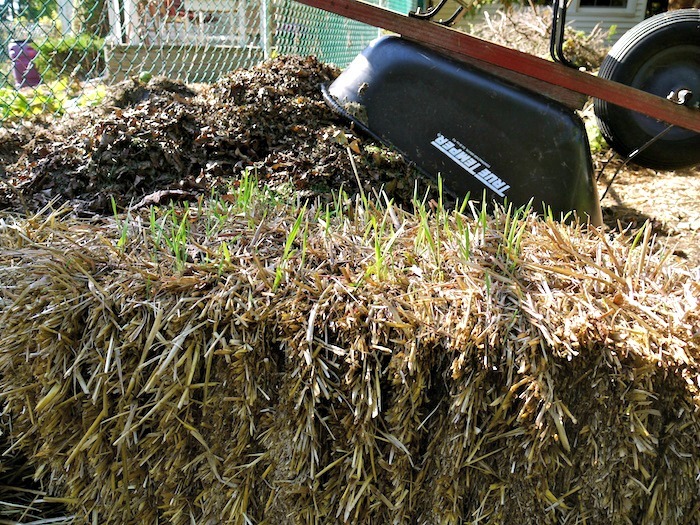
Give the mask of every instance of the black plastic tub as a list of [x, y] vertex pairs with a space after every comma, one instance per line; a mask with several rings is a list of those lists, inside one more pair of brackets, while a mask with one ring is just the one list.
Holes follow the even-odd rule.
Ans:
[[585, 128], [580, 118], [569, 108], [538, 94], [512, 84], [399, 37], [387, 36], [374, 41], [324, 92], [328, 103], [364, 129], [401, 153], [421, 170], [435, 178], [442, 177], [444, 188], [457, 197], [481, 200], [485, 193], [488, 200], [508, 201], [517, 207], [531, 203], [534, 210], [553, 213], [556, 218], [576, 215], [579, 219], [599, 226], [602, 220]]

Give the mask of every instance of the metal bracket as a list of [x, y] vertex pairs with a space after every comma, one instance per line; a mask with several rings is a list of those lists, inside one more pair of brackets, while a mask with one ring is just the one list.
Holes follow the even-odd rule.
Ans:
[[[416, 11], [409, 12], [409, 16], [418, 19], [431, 21], [446, 4], [448, 0], [441, 0], [437, 5], [430, 8], [426, 12], [421, 12], [419, 7]], [[460, 6], [450, 17], [444, 20], [436, 20], [435, 22], [441, 25], [451, 26], [459, 20], [464, 11], [465, 7], [462, 0], [457, 0]]]
[[682, 105], [686, 105], [690, 106], [690, 100], [692, 99], [693, 95], [692, 91], [687, 89], [680, 89], [677, 91], [671, 91], [667, 97], [667, 99], [677, 104]]
[[554, 0], [552, 7], [553, 15], [550, 42], [550, 55], [554, 61], [575, 69], [579, 67], [566, 58], [563, 48], [566, 23], [567, 0]]

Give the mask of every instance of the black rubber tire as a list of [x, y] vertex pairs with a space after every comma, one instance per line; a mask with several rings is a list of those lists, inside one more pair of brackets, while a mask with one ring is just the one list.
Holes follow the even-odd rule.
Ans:
[[[693, 95], [690, 104], [695, 106], [700, 100], [700, 9], [685, 9], [660, 14], [650, 18], [632, 28], [614, 45], [601, 65], [599, 76], [664, 97], [668, 96], [671, 91], [681, 88], [690, 89]], [[664, 130], [667, 124], [601, 100], [596, 99], [594, 107], [599, 127], [604, 137], [614, 150], [625, 157]], [[633, 159], [634, 163], [655, 169], [673, 169], [700, 164], [700, 134], [675, 127]]]

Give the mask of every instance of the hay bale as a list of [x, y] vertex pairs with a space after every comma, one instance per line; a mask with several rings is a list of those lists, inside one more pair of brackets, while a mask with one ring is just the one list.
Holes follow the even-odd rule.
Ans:
[[[0, 381], [12, 445], [27, 455], [38, 476], [84, 520], [111, 523], [700, 523], [700, 426], [698, 368], [700, 321], [698, 273], [662, 262], [647, 231], [642, 239], [615, 238], [499, 209], [492, 217], [418, 209], [414, 215], [368, 202], [298, 211], [264, 199], [242, 202], [231, 197], [197, 210], [173, 207], [94, 225], [52, 215], [5, 221], [0, 231], [1, 294]], [[176, 245], [174, 232], [185, 229], [188, 235]], [[173, 234], [166, 244], [156, 233]]]

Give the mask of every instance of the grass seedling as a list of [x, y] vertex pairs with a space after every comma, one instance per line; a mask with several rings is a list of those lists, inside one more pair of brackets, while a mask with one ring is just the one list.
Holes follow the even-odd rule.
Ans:
[[324, 227], [324, 236], [327, 237], [329, 236], [331, 220], [331, 210], [330, 205], [328, 202], [325, 206], [324, 214], [324, 218], [322, 219], [322, 223]]
[[420, 226], [417, 233], [415, 243], [416, 249], [427, 247], [433, 257], [434, 262], [437, 268], [441, 269], [441, 244], [439, 227], [435, 229], [434, 235], [430, 223], [430, 215], [424, 203], [416, 207], [420, 220]]
[[209, 240], [216, 235], [216, 231], [221, 223], [218, 219], [216, 211], [216, 204], [213, 198], [209, 198], [207, 202], [205, 202], [204, 195], [199, 195], [197, 202], [197, 213], [196, 218], [204, 224], [205, 232], [205, 239]]
[[[465, 261], [469, 260], [471, 256], [472, 233], [465, 214], [470, 205], [468, 193], [462, 201], [457, 200], [454, 210], [450, 216], [445, 218], [445, 228], [446, 238], [456, 242], [459, 248], [459, 252]], [[450, 217], [452, 220], [448, 220]]]
[[245, 169], [241, 178], [238, 182], [238, 185], [236, 193], [236, 205], [240, 207], [241, 211], [248, 211], [254, 200], [253, 198], [257, 188], [257, 178], [253, 176], [252, 177], [249, 169]]
[[640, 229], [635, 234], [630, 245], [630, 250], [634, 250], [638, 245], [639, 247], [641, 241], [645, 234], [646, 229], [649, 227], [650, 223], [648, 219], [647, 219]]
[[551, 206], [547, 205], [543, 203], [543, 214], [545, 221], [545, 222], [552, 223], [554, 222], [554, 214], [552, 209]]
[[466, 214], [467, 208], [469, 207], [470, 199], [470, 195], [471, 194], [467, 193], [464, 199], [461, 203], [458, 199], [455, 206], [455, 208], [459, 213], [463, 215]]
[[341, 185], [337, 192], [335, 191], [332, 192], [332, 217], [336, 218], [341, 224], [345, 219], [345, 208], [348, 201], [348, 195], [343, 186]]
[[230, 263], [231, 261], [231, 253], [227, 242], [222, 242], [220, 246], [221, 256], [222, 254], [222, 260], [226, 262], [226, 263]]
[[190, 210], [188, 202], [183, 205], [182, 217], [178, 220], [178, 213], [173, 203], [171, 203], [169, 208], [159, 220], [157, 217], [156, 207], [152, 207], [149, 214], [149, 225], [151, 232], [151, 238], [154, 245], [154, 259], [157, 259], [157, 254], [165, 246], [174, 258], [176, 271], [181, 271], [185, 266], [187, 259], [187, 242], [190, 231]]
[[224, 268], [230, 264], [232, 259], [230, 250], [228, 244], [229, 243], [225, 241], [220, 244], [219, 252], [220, 250], [220, 257], [218, 265], [217, 272], [220, 277], [224, 272]]
[[376, 215], [372, 215], [369, 221], [368, 230], [371, 229], [372, 233], [374, 249], [375, 259], [373, 264], [367, 267], [366, 271], [366, 275], [374, 275], [377, 280], [382, 280], [386, 273], [385, 260], [385, 251], [382, 244], [384, 233], [386, 215], [379, 225], [378, 223]]
[[113, 213], [118, 232], [119, 232], [120, 236], [117, 242], [117, 247], [120, 252], [123, 252], [127, 243], [128, 239], [129, 221], [129, 215], [126, 216], [124, 220], [120, 220], [115, 199], [112, 195], [110, 198]]
[[444, 206], [443, 179], [439, 174], [438, 177], [438, 197], [437, 210], [436, 212], [438, 224], [442, 226], [442, 229], [446, 237], [450, 235], [450, 228], [448, 219], [448, 214]]
[[171, 214], [172, 222], [171, 236], [165, 240], [169, 247], [175, 258], [176, 268], [179, 271], [184, 268], [187, 258], [187, 242], [190, 226], [190, 212], [189, 205], [186, 201], [184, 207], [181, 219], [178, 222], [176, 212], [174, 207], [171, 208], [172, 210]]
[[480, 205], [477, 209], [476, 201], [469, 201], [468, 205], [476, 222], [474, 233], [470, 241], [471, 245], [477, 245], [485, 243], [486, 234], [488, 227], [488, 222], [487, 199], [485, 191], [482, 196], [482, 200]]
[[[382, 247], [382, 264], [386, 272], [391, 266], [385, 263], [388, 259], [394, 244], [399, 237], [403, 231], [403, 224], [398, 224], [398, 218], [394, 216], [392, 219], [392, 223], [395, 227], [398, 226], [398, 228], [394, 229], [392, 236], [389, 239]], [[393, 214], [393, 209], [389, 207], [384, 217], [384, 221]]]
[[521, 249], [522, 239], [527, 223], [525, 219], [529, 214], [531, 210], [531, 202], [524, 206], [514, 209], [512, 203], [507, 203], [507, 207], [505, 217], [503, 240], [498, 249], [499, 255], [505, 255], [507, 262], [507, 266], [509, 271], [513, 270], [518, 261]]
[[159, 225], [156, 213], [157, 207], [151, 206], [149, 210], [149, 228], [154, 249], [153, 248], [152, 258], [154, 262], [158, 262], [158, 253], [162, 248], [163, 227]]
[[466, 262], [471, 258], [471, 233], [469, 225], [464, 215], [459, 212], [454, 212], [455, 228], [455, 232], [457, 235], [457, 241], [461, 255]]
[[239, 179], [235, 183], [228, 194], [219, 199], [227, 212], [242, 213], [250, 215], [255, 215], [255, 211], [260, 205], [267, 209], [279, 205], [281, 199], [287, 202], [286, 193], [271, 189], [267, 186], [260, 186], [256, 171], [254, 169], [246, 168]]
[[439, 220], [442, 215], [442, 204], [438, 202], [438, 216], [437, 218], [428, 211], [427, 202], [429, 194], [427, 190], [422, 200], [418, 200], [417, 183], [414, 187], [414, 195], [413, 200], [414, 212], [419, 218], [419, 226], [415, 240], [416, 251], [427, 248], [430, 252], [437, 269], [441, 269], [441, 241], [440, 228], [436, 226], [434, 234], [431, 225], [431, 218]]
[[491, 297], [492, 283], [491, 276], [487, 273], [485, 273], [485, 279], [486, 297], [489, 304], [490, 306], [491, 301]]
[[306, 208], [304, 205], [300, 211], [291, 230], [288, 235], [285, 243], [283, 255], [275, 271], [275, 277], [273, 285], [273, 291], [276, 291], [281, 283], [283, 276], [289, 260], [294, 252], [293, 246], [302, 228], [302, 224], [306, 214]]

